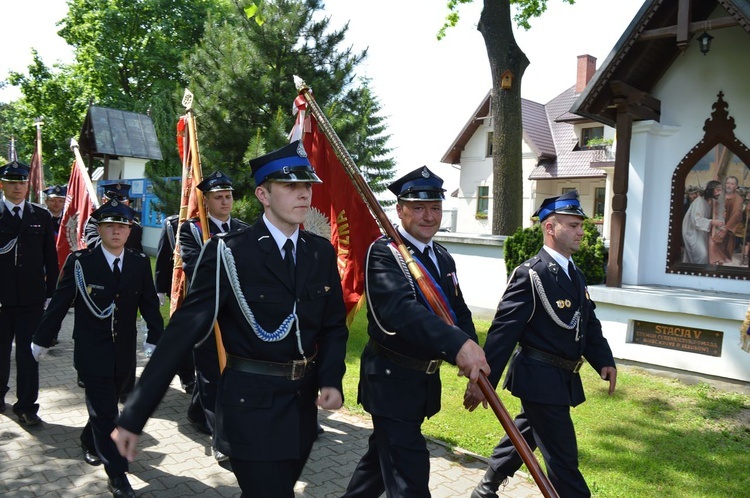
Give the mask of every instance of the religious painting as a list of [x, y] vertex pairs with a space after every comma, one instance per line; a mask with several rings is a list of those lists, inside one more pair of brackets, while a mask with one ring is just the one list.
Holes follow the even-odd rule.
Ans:
[[747, 227], [750, 222], [750, 150], [734, 136], [734, 120], [727, 112], [728, 107], [720, 92], [711, 117], [706, 121], [704, 138], [680, 163], [674, 173], [672, 185], [672, 203], [670, 221], [670, 236], [667, 266], [667, 272], [674, 273], [740, 279], [750, 279], [750, 232]]

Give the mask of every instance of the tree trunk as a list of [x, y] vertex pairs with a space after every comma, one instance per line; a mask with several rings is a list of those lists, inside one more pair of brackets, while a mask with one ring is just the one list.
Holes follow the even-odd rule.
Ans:
[[[523, 128], [521, 110], [521, 86], [522, 76], [529, 64], [527, 57], [516, 43], [512, 30], [510, 0], [484, 0], [484, 6], [479, 21], [478, 28], [485, 41], [492, 77], [491, 114], [493, 125], [493, 144], [492, 233], [496, 235], [511, 235], [522, 225], [523, 187], [522, 158], [522, 136]], [[512, 73], [512, 87], [508, 89], [501, 89], [501, 76], [507, 69]]]

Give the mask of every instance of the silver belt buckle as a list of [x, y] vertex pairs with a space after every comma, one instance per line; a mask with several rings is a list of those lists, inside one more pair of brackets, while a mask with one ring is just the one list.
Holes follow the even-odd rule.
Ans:
[[291, 380], [299, 380], [303, 378], [306, 372], [307, 360], [292, 360], [292, 371], [290, 377]]
[[429, 361], [426, 371], [425, 370], [426, 374], [433, 374], [437, 372], [443, 361], [438, 359], [434, 359]]
[[584, 358], [582, 356], [577, 362], [573, 370], [573, 373], [578, 373], [585, 362]]

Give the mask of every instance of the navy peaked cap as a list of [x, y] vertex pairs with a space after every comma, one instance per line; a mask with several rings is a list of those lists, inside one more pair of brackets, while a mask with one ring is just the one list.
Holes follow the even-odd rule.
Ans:
[[66, 197], [67, 191], [67, 185], [60, 185], [54, 186], [54, 185], [49, 187], [43, 191], [47, 197], [52, 198], [59, 197], [63, 198]]
[[397, 196], [398, 200], [407, 201], [441, 201], [445, 199], [444, 196], [445, 189], [442, 188], [443, 180], [438, 176], [432, 172], [425, 166], [412, 171], [391, 183], [387, 188]]
[[308, 159], [307, 154], [301, 141], [297, 140], [281, 148], [252, 160], [249, 163], [251, 167], [256, 185], [260, 185], [266, 181], [289, 182], [300, 182], [323, 183], [317, 175]]
[[0, 176], [0, 181], [9, 182], [24, 182], [29, 180], [30, 169], [28, 165], [22, 163], [15, 160], [3, 166]]
[[117, 199], [110, 199], [93, 212], [91, 216], [99, 222], [97, 223], [117, 223], [130, 225], [131, 224], [136, 213], [137, 212], [124, 203]]
[[108, 184], [104, 186], [105, 196], [109, 199], [127, 200], [129, 197], [129, 193], [132, 185], [125, 183], [114, 183], [112, 184]]
[[220, 191], [233, 190], [231, 178], [222, 172], [217, 170], [204, 178], [196, 187], [203, 192]]
[[558, 196], [545, 198], [541, 205], [534, 215], [539, 217], [540, 222], [553, 213], [565, 214], [579, 216], [583, 218], [587, 217], [583, 211], [579, 201], [579, 197], [577, 189]]

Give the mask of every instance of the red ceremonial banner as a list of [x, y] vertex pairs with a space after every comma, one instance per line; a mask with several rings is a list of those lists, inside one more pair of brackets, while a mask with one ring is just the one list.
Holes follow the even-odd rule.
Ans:
[[306, 103], [304, 97], [300, 95], [295, 99], [294, 106], [297, 116], [297, 122], [290, 135], [291, 141], [301, 138], [309, 160], [323, 184], [313, 184], [312, 207], [304, 229], [329, 238], [337, 253], [337, 262], [349, 323], [363, 304], [365, 259], [369, 245], [381, 235], [378, 224], [352, 183], [324, 133], [320, 131], [314, 117], [305, 115]]
[[95, 209], [92, 199], [87, 188], [88, 173], [78, 161], [74, 161], [70, 175], [65, 203], [56, 245], [58, 256], [58, 263], [61, 270], [68, 255], [72, 252], [86, 247], [84, 228], [87, 221]]
[[[194, 186], [199, 182], [194, 182], [191, 168], [192, 154], [187, 120], [189, 116], [181, 116], [177, 124], [177, 146], [182, 162], [182, 190], [178, 227], [178, 231], [184, 221], [188, 219], [198, 217], [199, 212], [197, 195]], [[170, 300], [170, 316], [180, 307], [185, 297], [187, 282], [183, 269], [180, 251], [179, 236], [175, 237], [174, 262]]]

